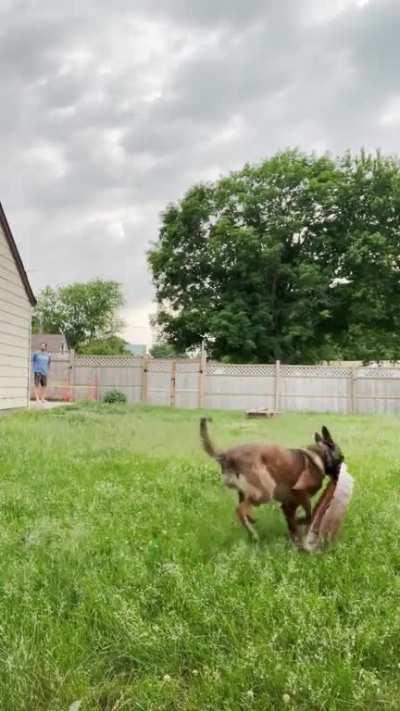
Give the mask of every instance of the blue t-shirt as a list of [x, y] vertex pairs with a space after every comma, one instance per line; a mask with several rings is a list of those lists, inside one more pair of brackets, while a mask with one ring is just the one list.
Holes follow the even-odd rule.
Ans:
[[34, 373], [38, 373], [43, 375], [47, 375], [50, 366], [51, 358], [49, 354], [45, 352], [40, 351], [33, 354], [32, 360], [33, 368]]

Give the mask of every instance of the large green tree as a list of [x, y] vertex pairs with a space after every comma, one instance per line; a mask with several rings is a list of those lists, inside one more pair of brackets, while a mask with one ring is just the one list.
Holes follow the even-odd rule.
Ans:
[[198, 346], [205, 335], [208, 340], [208, 349], [213, 357], [233, 361], [261, 361], [311, 362], [339, 357], [352, 359], [391, 358], [400, 356], [397, 334], [400, 316], [400, 296], [399, 275], [400, 249], [399, 211], [400, 205], [400, 171], [397, 161], [377, 155], [344, 156], [335, 160], [327, 156], [307, 155], [287, 150], [256, 166], [249, 165], [215, 183], [193, 187], [178, 204], [170, 205], [164, 213], [158, 241], [148, 253], [159, 306], [157, 319], [165, 339], [180, 350]]
[[47, 287], [40, 293], [34, 315], [33, 327], [36, 332], [53, 333], [61, 333], [65, 335], [68, 345], [72, 348], [76, 348], [85, 343], [97, 339], [104, 339], [117, 334], [123, 323], [118, 317], [118, 310], [123, 305], [124, 301], [120, 286], [117, 282], [97, 279], [84, 283], [76, 283], [56, 289]]
[[340, 179], [337, 192], [338, 212], [335, 224], [336, 236], [332, 258], [336, 266], [337, 277], [342, 280], [333, 308], [330, 332], [343, 358], [368, 360], [398, 360], [400, 356], [399, 332], [400, 328], [400, 165], [398, 160], [383, 157], [379, 154], [372, 156], [363, 153], [354, 159], [348, 154], [339, 161]]

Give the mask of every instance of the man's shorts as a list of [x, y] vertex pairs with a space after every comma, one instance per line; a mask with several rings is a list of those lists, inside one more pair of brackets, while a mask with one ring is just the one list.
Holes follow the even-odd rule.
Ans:
[[39, 386], [46, 387], [47, 385], [47, 376], [41, 373], [35, 372], [34, 375], [34, 380], [35, 386]]

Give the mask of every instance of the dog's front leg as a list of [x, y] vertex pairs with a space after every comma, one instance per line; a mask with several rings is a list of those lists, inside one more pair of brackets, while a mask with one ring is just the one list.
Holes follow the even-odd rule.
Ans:
[[281, 507], [283, 512], [288, 526], [289, 532], [291, 537], [294, 542], [298, 543], [300, 541], [298, 528], [296, 520], [296, 512], [298, 505], [296, 501], [285, 501]]
[[255, 541], [258, 541], [259, 539], [257, 532], [252, 524], [252, 519], [250, 515], [251, 508], [252, 504], [250, 500], [243, 497], [243, 500], [239, 504], [236, 510], [236, 514], [239, 520], [245, 527]]
[[312, 518], [312, 511], [310, 498], [307, 492], [299, 490], [294, 492], [292, 492], [297, 502], [297, 505], [303, 508], [305, 513], [305, 517], [300, 518], [296, 519], [298, 524], [304, 524], [308, 526], [311, 524]]

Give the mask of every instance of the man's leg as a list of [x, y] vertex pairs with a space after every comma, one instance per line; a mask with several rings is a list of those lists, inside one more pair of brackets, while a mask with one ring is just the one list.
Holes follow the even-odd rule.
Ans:
[[42, 403], [45, 403], [46, 402], [45, 398], [47, 383], [47, 377], [43, 375], [42, 377], [41, 375], [41, 399]]
[[34, 390], [36, 399], [36, 403], [41, 401], [41, 391], [39, 374], [38, 373], [34, 373]]

